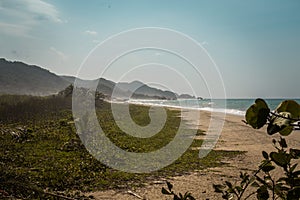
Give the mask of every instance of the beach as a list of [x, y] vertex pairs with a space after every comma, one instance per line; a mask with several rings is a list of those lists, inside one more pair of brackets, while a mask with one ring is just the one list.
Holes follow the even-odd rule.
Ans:
[[[171, 196], [161, 195], [161, 188], [165, 186], [165, 180], [170, 181], [174, 186], [174, 191], [184, 193], [188, 190], [197, 199], [209, 199], [213, 200], [222, 198], [220, 194], [214, 193], [213, 184], [219, 184], [227, 180], [231, 181], [233, 184], [239, 180], [240, 171], [247, 172], [250, 174], [257, 168], [263, 158], [261, 153], [263, 150], [269, 152], [274, 150], [272, 143], [272, 138], [280, 138], [279, 133], [272, 136], [267, 135], [265, 126], [261, 130], [256, 130], [242, 122], [245, 116], [228, 114], [223, 120], [222, 115], [218, 120], [224, 122], [220, 136], [214, 148], [216, 150], [232, 150], [245, 152], [244, 154], [240, 154], [233, 158], [221, 160], [222, 165], [218, 167], [195, 171], [187, 175], [173, 177], [163, 178], [159, 180], [151, 181], [147, 182], [145, 187], [137, 188], [129, 188], [117, 190], [109, 190], [90, 193], [87, 195], [93, 195], [97, 199], [123, 199], [127, 200], [146, 199], [151, 200], [168, 199], [172, 199]], [[206, 132], [208, 131], [211, 118], [211, 112], [185, 109], [181, 116], [185, 123], [193, 129], [198, 128]], [[294, 131], [291, 135], [286, 138], [289, 147], [300, 147], [300, 142], [299, 131]], [[203, 139], [208, 136], [206, 135], [195, 136], [195, 139]], [[214, 118], [218, 118], [218, 113]]]

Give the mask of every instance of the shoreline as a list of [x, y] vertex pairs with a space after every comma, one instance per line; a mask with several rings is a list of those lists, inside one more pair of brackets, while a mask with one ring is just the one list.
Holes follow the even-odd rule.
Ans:
[[[196, 199], [205, 199], [216, 200], [221, 198], [220, 194], [215, 193], [212, 185], [222, 183], [226, 180], [234, 182], [238, 181], [240, 171], [246, 171], [251, 174], [257, 167], [263, 159], [261, 153], [263, 150], [268, 151], [273, 151], [272, 141], [271, 143], [272, 138], [279, 138], [278, 134], [272, 137], [267, 135], [265, 126], [259, 130], [253, 129], [242, 122], [243, 116], [225, 114], [224, 125], [220, 136], [213, 150], [238, 151], [242, 151], [246, 152], [231, 159], [227, 159], [222, 158], [221, 163], [223, 163], [221, 167], [212, 168], [208, 168], [204, 170], [196, 170], [191, 174], [172, 177], [166, 177], [156, 181], [147, 182], [145, 187], [137, 188], [129, 188], [117, 190], [112, 190], [100, 191], [89, 193], [89, 195], [93, 195], [96, 199], [116, 199], [133, 200], [140, 199], [135, 196], [132, 193], [136, 194], [144, 199], [153, 200], [166, 198], [167, 197], [161, 194], [161, 188], [165, 186], [165, 180], [170, 181], [174, 186], [175, 192], [191, 192]], [[210, 118], [212, 113], [207, 111], [201, 111], [185, 109], [181, 116], [183, 121], [191, 128], [198, 128], [204, 131], [208, 130]], [[298, 138], [295, 133], [285, 138], [290, 147], [300, 146], [300, 138]], [[196, 119], [196, 116], [200, 116], [200, 119]], [[196, 137], [202, 138], [206, 135]]]
[[[144, 106], [165, 107], [164, 108], [170, 109], [185, 110], [210, 112], [219, 113], [225, 113], [225, 115], [229, 115], [244, 116], [246, 112], [246, 111], [239, 110], [237, 109], [219, 108], [204, 107], [200, 108], [189, 107], [185, 107], [161, 104], [146, 103], [142, 103], [142, 101], [158, 101], [156, 100], [141, 100], [141, 102], [123, 101], [119, 101], [103, 100], [108, 103], [123, 104], [135, 105]], [[182, 100], [184, 100], [183, 98]]]

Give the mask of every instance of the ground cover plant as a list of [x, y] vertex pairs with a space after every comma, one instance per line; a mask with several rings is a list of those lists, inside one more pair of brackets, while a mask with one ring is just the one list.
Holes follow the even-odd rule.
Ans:
[[[180, 175], [209, 167], [222, 165], [220, 159], [225, 156], [230, 157], [235, 156], [241, 152], [219, 151], [213, 151], [204, 159], [198, 159], [198, 152], [190, 149], [180, 158], [169, 166], [156, 172], [145, 174], [135, 174], [118, 171], [107, 167], [91, 156], [85, 148], [76, 133], [71, 108], [71, 96], [56, 95], [45, 97], [19, 96], [4, 95], [0, 97], [0, 196], [4, 198], [39, 199], [43, 198], [52, 199], [80, 199], [93, 198], [84, 196], [81, 192], [110, 189], [130, 188], [142, 186], [144, 182], [170, 176]], [[168, 143], [175, 135], [180, 121], [178, 110], [167, 110], [168, 119], [163, 129], [156, 135], [149, 139], [139, 139], [133, 138], [120, 130], [114, 122], [109, 103], [99, 100], [96, 104], [99, 122], [105, 131], [107, 136], [117, 145], [125, 150], [135, 152], [147, 152], [161, 147]], [[148, 107], [143, 106], [131, 105], [130, 109], [133, 120], [142, 125], [149, 123]], [[196, 147], [201, 145], [202, 140], [195, 140], [191, 146]], [[198, 134], [204, 134], [199, 129]]]

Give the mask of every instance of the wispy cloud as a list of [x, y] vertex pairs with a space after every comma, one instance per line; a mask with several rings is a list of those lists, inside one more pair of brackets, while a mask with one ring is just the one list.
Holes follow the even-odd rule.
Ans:
[[66, 61], [68, 57], [62, 52], [53, 47], [48, 48], [50, 49], [50, 51], [54, 52], [58, 57], [59, 55], [59, 57], [62, 61]]
[[208, 42], [206, 41], [204, 41], [200, 43], [202, 44], [200, 45], [204, 46], [208, 45]]
[[41, 0], [0, 0], [0, 25], [1, 27], [0, 32], [7, 34], [20, 35], [22, 32], [25, 36], [33, 27], [46, 21], [54, 23], [63, 23], [59, 16], [59, 12], [55, 6], [49, 3], [45, 2]]
[[89, 35], [95, 36], [99, 34], [95, 31], [87, 30], [84, 32]]
[[0, 32], [1, 32], [8, 35], [23, 36], [27, 36], [27, 32], [29, 31], [29, 28], [25, 26], [21, 25], [8, 23], [4, 23], [0, 22]]

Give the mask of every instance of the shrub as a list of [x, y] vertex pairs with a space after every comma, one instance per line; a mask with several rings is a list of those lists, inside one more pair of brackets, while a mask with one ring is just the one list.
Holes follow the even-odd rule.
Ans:
[[[274, 199], [292, 200], [300, 198], [300, 170], [297, 170], [297, 164], [294, 160], [299, 160], [300, 156], [300, 150], [298, 149], [289, 148], [285, 139], [284, 136], [290, 135], [295, 126], [300, 126], [294, 122], [299, 121], [300, 113], [300, 106], [296, 101], [288, 100], [283, 101], [274, 111], [270, 111], [265, 101], [261, 99], [257, 99], [253, 105], [246, 112], [246, 123], [253, 127], [254, 129], [258, 129], [267, 124], [267, 133], [271, 135], [278, 133], [282, 136], [279, 140], [273, 139], [272, 142], [276, 150], [268, 154], [265, 150], [262, 153], [263, 159], [257, 170], [251, 175], [242, 172], [240, 176], [241, 180], [239, 185], [233, 185], [231, 182], [227, 181], [223, 184], [213, 186], [216, 193], [221, 193], [223, 199], [233, 199], [234, 197], [238, 199], [247, 199], [256, 194], [256, 198], [259, 200]], [[284, 175], [276, 179], [270, 172], [278, 168], [281, 169]], [[255, 191], [244, 197], [245, 192], [250, 186], [257, 188]]]

